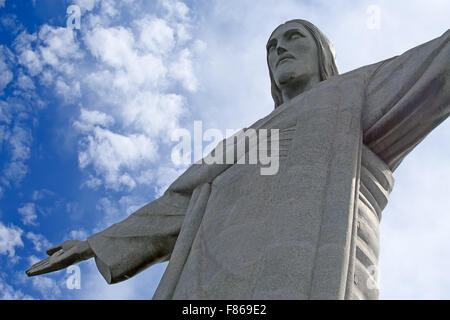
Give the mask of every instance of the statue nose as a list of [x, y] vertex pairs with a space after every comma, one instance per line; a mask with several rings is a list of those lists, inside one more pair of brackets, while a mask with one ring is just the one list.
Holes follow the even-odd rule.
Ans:
[[280, 55], [288, 51], [282, 47], [278, 47], [277, 50], [277, 54]]

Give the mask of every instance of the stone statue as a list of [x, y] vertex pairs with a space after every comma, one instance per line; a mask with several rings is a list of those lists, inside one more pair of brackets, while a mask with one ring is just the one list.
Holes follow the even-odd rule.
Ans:
[[379, 223], [394, 182], [392, 173], [408, 153], [450, 114], [450, 31], [399, 56], [340, 75], [336, 66], [332, 44], [318, 28], [305, 20], [292, 20], [276, 28], [267, 44], [267, 57], [275, 108], [269, 115], [253, 124], [252, 129], [279, 129], [279, 172], [274, 175], [260, 175], [259, 165], [225, 164], [194, 164], [170, 186], [163, 196], [141, 208], [123, 221], [89, 237], [86, 241], [68, 241], [47, 251], [49, 257], [31, 267], [26, 273], [31, 276], [59, 270], [79, 261], [94, 257], [99, 270], [109, 284], [125, 280], [153, 264], [170, 260], [153, 299], [378, 299], [373, 270], [377, 265], [379, 246]]

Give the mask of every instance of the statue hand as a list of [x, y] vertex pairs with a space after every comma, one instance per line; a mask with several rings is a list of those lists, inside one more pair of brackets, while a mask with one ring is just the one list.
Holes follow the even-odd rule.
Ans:
[[63, 269], [73, 264], [90, 258], [94, 256], [93, 252], [86, 241], [72, 240], [68, 240], [61, 244], [51, 248], [46, 251], [49, 257], [31, 266], [25, 273], [29, 276], [33, 276], [47, 273]]

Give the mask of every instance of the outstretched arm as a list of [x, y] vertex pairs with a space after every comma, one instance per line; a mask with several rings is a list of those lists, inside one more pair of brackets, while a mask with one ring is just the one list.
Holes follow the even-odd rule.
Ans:
[[366, 103], [363, 115], [364, 143], [384, 160], [393, 171], [407, 154], [418, 144], [436, 127], [450, 115], [450, 29], [440, 37], [412, 49], [399, 56], [371, 66], [374, 70], [366, 85]]
[[90, 236], [86, 241], [70, 240], [48, 250], [49, 257], [34, 265], [25, 272], [30, 276], [34, 276], [63, 269], [75, 263], [94, 257], [99, 271], [108, 283], [116, 283], [127, 279], [153, 264], [169, 259], [179, 233], [190, 198], [190, 193], [180, 193], [168, 190], [163, 196], [151, 202], [140, 209], [121, 222], [115, 224], [103, 231]]

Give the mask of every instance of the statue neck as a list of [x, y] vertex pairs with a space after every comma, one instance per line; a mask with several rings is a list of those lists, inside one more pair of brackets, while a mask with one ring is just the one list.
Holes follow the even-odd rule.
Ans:
[[321, 81], [319, 75], [315, 75], [315, 76], [305, 79], [301, 77], [292, 80], [281, 88], [282, 99], [284, 104], [293, 98], [309, 90]]

